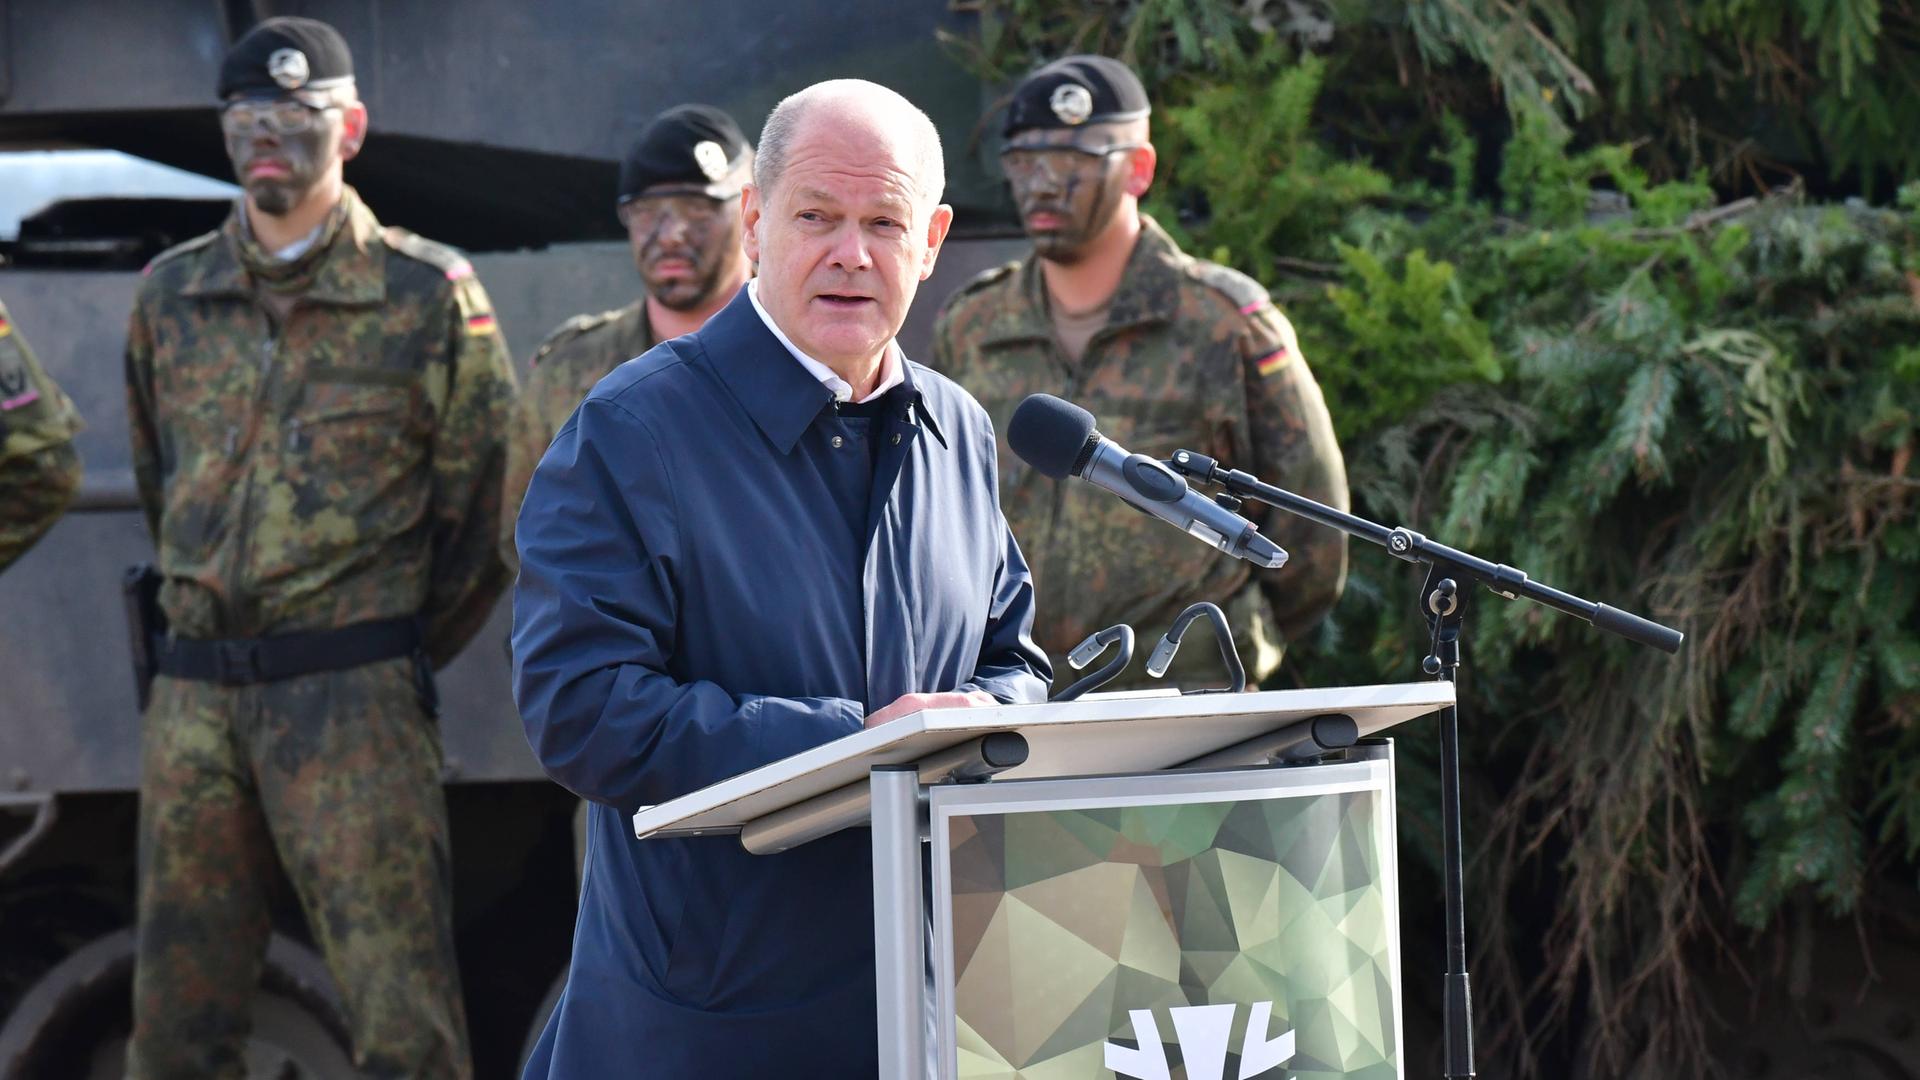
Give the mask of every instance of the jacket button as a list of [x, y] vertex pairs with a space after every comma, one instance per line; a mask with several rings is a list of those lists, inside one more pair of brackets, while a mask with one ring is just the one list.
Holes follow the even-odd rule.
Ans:
[[892, 437], [892, 443], [897, 446], [901, 441], [901, 434], [896, 432]]
[[831, 437], [831, 445], [835, 448], [841, 448], [844, 443], [843, 437], [836, 435]]

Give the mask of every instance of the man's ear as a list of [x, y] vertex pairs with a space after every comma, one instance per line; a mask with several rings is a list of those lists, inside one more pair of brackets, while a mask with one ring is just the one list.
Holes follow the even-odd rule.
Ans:
[[1136, 198], [1143, 197], [1152, 185], [1157, 164], [1157, 153], [1153, 145], [1149, 142], [1136, 149], [1129, 152], [1128, 169], [1125, 185], [1126, 192]]
[[928, 280], [932, 274], [942, 245], [950, 230], [953, 219], [953, 211], [950, 205], [940, 204], [934, 210], [928, 222], [927, 231], [927, 246], [919, 276], [921, 281]]
[[748, 182], [742, 189], [741, 197], [742, 233], [742, 245], [749, 261], [757, 266], [760, 260], [760, 240], [757, 228], [764, 216], [761, 195], [756, 185]]
[[363, 102], [356, 101], [342, 107], [343, 127], [340, 148], [340, 157], [342, 161], [352, 160], [362, 150], [368, 131], [368, 112]]

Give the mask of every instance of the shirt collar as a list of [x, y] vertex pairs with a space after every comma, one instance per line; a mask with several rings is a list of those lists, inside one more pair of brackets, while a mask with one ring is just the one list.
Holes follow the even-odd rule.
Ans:
[[782, 363], [774, 358], [782, 348], [768, 324], [754, 314], [750, 294], [744, 289], [691, 336], [733, 396], [781, 453], [790, 453], [806, 429], [833, 400], [829, 391], [798, 364]]
[[[280, 262], [292, 262], [308, 251], [321, 236], [328, 222], [322, 221], [313, 228], [309, 233], [283, 248], [269, 253], [271, 258]], [[251, 236], [251, 231], [248, 219], [242, 213], [240, 220], [243, 231], [246, 235]]]
[[[378, 304], [385, 301], [385, 265], [386, 231], [349, 185], [343, 189], [344, 221], [326, 251], [321, 253], [312, 284], [300, 295], [303, 302], [355, 306]], [[245, 243], [244, 200], [238, 198], [221, 230], [221, 240], [208, 248], [195, 273], [182, 288], [182, 295], [198, 297], [244, 297], [250, 293], [253, 283], [239, 256], [240, 245]]]
[[[771, 333], [802, 366], [828, 390], [836, 401], [843, 403], [851, 401], [853, 392], [850, 384], [825, 365], [801, 351], [772, 319], [757, 297], [757, 278], [747, 283], [746, 290], [753, 309]], [[872, 392], [860, 400], [861, 404], [874, 401], [906, 381], [905, 366], [897, 342], [889, 341], [883, 354], [881, 378]]]
[[[831, 392], [801, 364], [780, 363], [772, 359], [775, 348], [782, 348], [775, 327], [755, 312], [751, 291], [744, 289], [691, 336], [728, 390], [782, 454], [791, 452], [804, 432], [833, 400]], [[895, 350], [900, 379], [889, 393], [898, 396], [944, 449], [948, 444], [914, 380], [910, 364]]]

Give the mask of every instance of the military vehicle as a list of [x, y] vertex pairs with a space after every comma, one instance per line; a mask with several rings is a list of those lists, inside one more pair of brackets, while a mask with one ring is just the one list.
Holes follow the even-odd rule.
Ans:
[[[349, 38], [373, 136], [346, 174], [382, 219], [467, 250], [492, 297], [517, 362], [566, 317], [631, 303], [640, 287], [612, 206], [618, 156], [655, 111], [689, 100], [725, 107], [751, 136], [778, 97], [825, 77], [858, 76], [892, 85], [929, 109], [942, 126], [962, 228], [902, 339], [922, 352], [936, 303], [968, 275], [1019, 250], [972, 131], [984, 103], [979, 85], [942, 49], [935, 34], [967, 28], [941, 4], [809, 4], [740, 0], [721, 7], [657, 2], [428, 0], [402, 5], [353, 0], [298, 3], [0, 0], [0, 151], [100, 147], [228, 180], [211, 92], [225, 47], [261, 17], [294, 13], [328, 20]], [[123, 568], [152, 555], [130, 474], [121, 351], [140, 267], [162, 248], [218, 225], [227, 203], [179, 197], [100, 197], [88, 183], [23, 220], [18, 237], [0, 241], [0, 292], [22, 332], [84, 413], [85, 486], [72, 513], [0, 579], [0, 1078], [119, 1077], [129, 1023], [140, 733], [118, 584]], [[506, 646], [510, 602], [503, 599], [489, 626], [439, 678], [454, 854], [458, 946], [478, 1075], [513, 1075], [556, 990], [570, 947], [576, 884], [572, 795], [545, 780], [528, 751], [510, 696]], [[289, 891], [282, 888], [248, 1056], [253, 1076], [350, 1076], [340, 1007]]]

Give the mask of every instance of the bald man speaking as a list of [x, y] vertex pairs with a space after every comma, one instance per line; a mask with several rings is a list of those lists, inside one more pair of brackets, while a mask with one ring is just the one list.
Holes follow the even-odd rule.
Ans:
[[573, 956], [565, 992], [527, 1068], [526, 1077], [876, 1076], [877, 1067], [869, 836], [853, 829], [775, 856], [750, 856], [731, 838], [635, 841], [628, 822], [633, 811], [923, 708], [1043, 701], [1052, 672], [1031, 638], [1033, 591], [1026, 564], [998, 510], [994, 433], [985, 412], [960, 387], [904, 356], [894, 340], [919, 283], [929, 276], [950, 223], [939, 139], [926, 115], [885, 87], [846, 80], [818, 84], [782, 101], [767, 118], [743, 206], [744, 243], [760, 277], [694, 334], [661, 344], [602, 379], [559, 433], [535, 472], [516, 529], [521, 568], [514, 609], [515, 692], [531, 745], [552, 777], [594, 803]]

